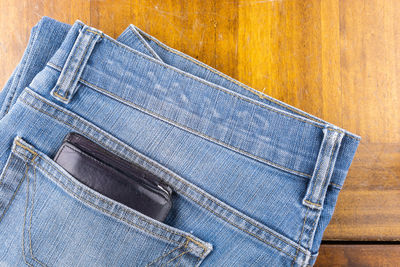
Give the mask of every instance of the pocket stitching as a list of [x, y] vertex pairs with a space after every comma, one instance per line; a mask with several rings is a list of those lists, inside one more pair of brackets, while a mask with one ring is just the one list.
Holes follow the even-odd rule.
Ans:
[[158, 262], [163, 258], [164, 258], [171, 253], [176, 250], [180, 248], [185, 245], [186, 242], [177, 247], [172, 249], [172, 250], [169, 251], [158, 257], [154, 260], [146, 265], [145, 267], [147, 267]]
[[[199, 246], [203, 248], [202, 256], [207, 249], [204, 245], [190, 237], [180, 233], [175, 232], [160, 225], [157, 225], [149, 221], [141, 215], [137, 214], [132, 211], [127, 209], [126, 211], [141, 219], [142, 219], [151, 224], [155, 227], [160, 228], [172, 234], [177, 235], [183, 237], [186, 241], [182, 243], [172, 239], [166, 238], [168, 237], [161, 236], [150, 231], [148, 231], [144, 228], [136, 224], [118, 216], [114, 213], [112, 213], [87, 201], [70, 190], [62, 183], [50, 173], [40, 166], [38, 165], [33, 166], [39, 169], [52, 178], [55, 182], [61, 186], [67, 191], [84, 203], [113, 217], [114, 218], [125, 222], [144, 231], [145, 232], [168, 241], [175, 243], [179, 245], [183, 245], [189, 240]], [[112, 204], [114, 204], [105, 199], [103, 199], [89, 191], [83, 188], [81, 188], [84, 192], [89, 194], [97, 199], [102, 202]], [[40, 155], [37, 157], [50, 164], [54, 168], [58, 168], [53, 163], [44, 158]], [[26, 160], [29, 161], [29, 160], [26, 156], [16, 151], [13, 152], [22, 157]], [[61, 172], [58, 173], [63, 176], [71, 182], [74, 183], [71, 179]], [[21, 145], [18, 142], [17, 145]]]
[[[171, 262], [178, 259], [179, 257], [179, 262], [178, 260], [175, 266], [177, 266], [177, 265], [185, 254], [193, 250], [193, 248], [192, 248], [189, 250], [183, 251], [182, 253], [175, 257], [169, 260], [169, 261], [162, 265], [162, 266], [166, 265]], [[184, 250], [185, 248], [186, 250], [188, 243], [189, 242], [185, 242]]]
[[[124, 221], [136, 227], [141, 229], [146, 232], [161, 238], [166, 239], [181, 246], [179, 246], [166, 253], [159, 257], [153, 262], [145, 266], [148, 266], [157, 262], [164, 258], [171, 253], [176, 250], [183, 247], [186, 248], [190, 240], [191, 241], [201, 246], [203, 245], [201, 244], [191, 238], [187, 236], [181, 235], [182, 237], [186, 237], [186, 241], [181, 244], [176, 241], [156, 234], [146, 230], [140, 226], [134, 224], [122, 218], [116, 216], [99, 207], [95, 207], [95, 205], [88, 202], [82, 199], [77, 195], [68, 189], [61, 183], [59, 183], [62, 187], [73, 195], [78, 198], [83, 202], [97, 209], [100, 209], [105, 212], [117, 219]], [[33, 163], [32, 168], [34, 172], [34, 194], [32, 197], [32, 206], [30, 209], [30, 219], [28, 231], [29, 237], [29, 248], [32, 259], [39, 263], [42, 266], [48, 266], [44, 264], [34, 256], [31, 244], [31, 234], [32, 218], [34, 206], [34, 198], [36, 194], [36, 167], [54, 179], [57, 180], [54, 176], [45, 170], [41, 167]], [[26, 166], [24, 176], [22, 180], [27, 176], [27, 198], [25, 208], [24, 221], [24, 225], [23, 230], [25, 234], [25, 227], [27, 211], [28, 207], [29, 191], [29, 179], [28, 170], [30, 165], [26, 161], [33, 161], [33, 159], [29, 159], [24, 155], [16, 151], [13, 152], [17, 154], [22, 157], [26, 160], [25, 165]], [[25, 263], [30, 266], [34, 266], [27, 262], [25, 254], [25, 237], [23, 234], [23, 254]], [[189, 250], [184, 252], [170, 260], [167, 263], [182, 257], [185, 254], [193, 250], [193, 248]], [[39, 155], [35, 152], [36, 155], [43, 160], [51, 164], [51, 163]], [[98, 199], [101, 201], [107, 201], [100, 198], [94, 195]], [[90, 192], [84, 189], [81, 189], [90, 194]], [[64, 174], [60, 173], [60, 174], [69, 179]], [[199, 258], [200, 259], [204, 252], [203, 252]], [[24, 145], [23, 148], [27, 148]], [[179, 235], [179, 233], [173, 233]], [[17, 143], [19, 145], [23, 144]], [[164, 229], [167, 231], [169, 229]], [[33, 150], [29, 150], [30, 152]]]
[[[34, 157], [32, 159], [28, 159], [25, 155], [20, 155], [26, 160], [25, 163], [25, 172], [23, 177], [22, 179], [23, 181], [26, 176], [27, 180], [27, 186], [26, 201], [24, 215], [24, 220], [22, 238], [22, 248], [23, 258], [25, 263], [30, 266], [34, 266], [32, 264], [27, 262], [25, 252], [25, 236], [26, 218], [28, 206], [29, 196], [29, 176], [28, 174], [29, 166], [28, 162], [34, 160], [37, 155], [37, 153], [30, 150], [29, 151], [33, 153], [34, 153]], [[31, 236], [30, 232], [31, 222], [34, 204], [34, 195], [32, 197], [32, 205], [30, 213], [30, 222], [28, 230], [29, 238], [29, 248], [30, 254], [32, 259], [39, 263], [42, 266], [47, 266], [44, 264], [33, 255], [33, 252], [31, 244]], [[34, 191], [37, 191], [36, 190], [36, 184], [34, 187]], [[35, 167], [31, 168], [35, 171]], [[36, 174], [34, 172], [34, 180]], [[36, 183], [36, 181], [33, 182]], [[35, 194], [36, 192], [33, 193]]]
[[[288, 245], [297, 250], [297, 249], [303, 253], [308, 254], [308, 251], [301, 247], [299, 247], [284, 240], [264, 226], [260, 226], [256, 225], [252, 222], [245, 218], [240, 214], [228, 207], [225, 207], [211, 199], [187, 182], [183, 180], [178, 177], [173, 173], [168, 170], [155, 165], [142, 156], [131, 149], [126, 145], [114, 137], [105, 132], [101, 132], [95, 127], [85, 121], [74, 114], [70, 114], [52, 104], [43, 101], [28, 91], [27, 93], [44, 104], [49, 105], [55, 109], [77, 120], [81, 123], [103, 136], [107, 136], [112, 139], [112, 141], [120, 145], [138, 157], [159, 170], [168, 174], [202, 195], [215, 204], [239, 217], [253, 226], [263, 231], [267, 232], [271, 235], [277, 238], [281, 241]], [[25, 101], [21, 99], [22, 102], [35, 109], [78, 131], [84, 133], [114, 152], [122, 154], [106, 145], [101, 141], [94, 137], [88, 132], [78, 128], [70, 123], [61, 120], [55, 116], [43, 110], [38, 107], [32, 105]], [[227, 219], [224, 218], [218, 214], [214, 213], [218, 217], [222, 219], [241, 230], [255, 237], [262, 242], [284, 253], [289, 257], [294, 258], [294, 257], [281, 249], [262, 239], [244, 229], [241, 228]], [[197, 201], [191, 198], [185, 193], [181, 191], [182, 194], [191, 199], [198, 204], [204, 207], [206, 207]]]

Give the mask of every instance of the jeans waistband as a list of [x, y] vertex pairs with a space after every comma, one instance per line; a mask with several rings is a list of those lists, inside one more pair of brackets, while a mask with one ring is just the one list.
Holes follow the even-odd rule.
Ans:
[[[60, 48], [49, 62], [48, 66], [60, 71], [60, 77], [56, 87], [52, 90], [52, 95], [60, 101], [66, 103], [73, 100], [75, 90], [84, 90], [88, 87], [128, 105], [227, 148], [269, 165], [305, 178], [311, 178], [327, 131], [339, 133], [342, 137], [339, 147], [330, 185], [341, 188], [359, 142], [360, 137], [332, 124], [324, 122], [304, 113], [288, 112], [285, 108], [280, 109], [209, 82], [171, 66], [127, 46], [119, 42], [97, 30], [77, 21], [70, 30]], [[86, 86], [77, 86], [82, 83]]]

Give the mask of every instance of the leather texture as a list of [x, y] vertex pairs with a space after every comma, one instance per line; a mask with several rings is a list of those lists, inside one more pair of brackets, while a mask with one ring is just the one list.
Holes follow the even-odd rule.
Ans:
[[131, 163], [106, 150], [96, 143], [77, 133], [69, 133], [66, 137], [54, 158], [55, 161], [69, 173], [82, 183], [96, 191], [108, 197], [159, 221], [163, 221], [166, 217], [172, 205], [171, 195], [173, 190], [159, 178], [140, 166]]

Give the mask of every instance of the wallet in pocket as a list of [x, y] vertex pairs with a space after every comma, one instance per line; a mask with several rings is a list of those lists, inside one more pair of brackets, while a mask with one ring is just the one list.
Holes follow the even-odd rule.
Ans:
[[173, 191], [170, 186], [166, 184], [157, 176], [140, 166], [130, 162], [108, 151], [101, 146], [85, 137], [77, 133], [68, 133], [53, 160], [79, 181], [94, 190], [110, 198], [157, 220], [162, 221], [165, 219], [172, 205], [171, 195]]

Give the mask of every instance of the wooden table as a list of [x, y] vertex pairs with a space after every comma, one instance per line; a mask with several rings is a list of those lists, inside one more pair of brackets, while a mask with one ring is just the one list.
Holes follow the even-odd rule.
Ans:
[[400, 51], [400, 0], [274, 0], [228, 1], [216, 0], [174, 1], [170, 0], [154, 1], [80, 1], [22, 0], [14, 1], [0, 0], [0, 81], [3, 85], [21, 57], [28, 40], [30, 29], [44, 14], [71, 24], [77, 19], [102, 30], [109, 35], [117, 37], [131, 22], [167, 44], [192, 56], [261, 91], [362, 136], [362, 140], [339, 199], [334, 216], [324, 236], [324, 242], [317, 262], [318, 266], [330, 265], [373, 266], [400, 263], [400, 185]]

